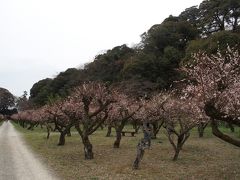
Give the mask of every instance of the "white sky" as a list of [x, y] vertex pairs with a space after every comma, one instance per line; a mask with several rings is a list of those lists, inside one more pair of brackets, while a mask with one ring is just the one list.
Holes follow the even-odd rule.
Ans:
[[104, 50], [110, 49], [118, 45], [127, 44], [130, 46], [140, 41], [140, 35], [149, 29], [152, 25], [160, 23], [171, 14], [178, 15], [185, 9], [194, 5], [199, 5], [203, 0], [0, 0], [0, 87], [6, 88], [14, 94], [18, 96], [22, 95], [24, 90], [29, 91], [33, 84], [41, 79], [54, 76], [58, 73], [72, 67], [78, 67], [83, 64], [92, 60], [96, 55]]

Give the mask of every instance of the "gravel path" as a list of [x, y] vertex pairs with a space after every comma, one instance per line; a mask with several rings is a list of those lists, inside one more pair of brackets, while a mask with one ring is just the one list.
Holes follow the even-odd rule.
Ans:
[[0, 180], [56, 180], [56, 177], [52, 176], [48, 171], [43, 165], [34, 155], [28, 148], [24, 142], [20, 134], [14, 129], [13, 125], [9, 122], [4, 122], [0, 127]]

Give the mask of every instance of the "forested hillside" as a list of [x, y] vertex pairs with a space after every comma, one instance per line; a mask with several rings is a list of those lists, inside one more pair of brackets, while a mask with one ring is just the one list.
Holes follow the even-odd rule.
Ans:
[[85, 65], [83, 69], [70, 68], [51, 79], [47, 78], [35, 83], [31, 89], [30, 94], [30, 100], [37, 106], [41, 106], [55, 99], [62, 97], [66, 97], [74, 87], [86, 81], [102, 81], [108, 83], [109, 85], [116, 86], [130, 95], [139, 96], [144, 96], [159, 90], [170, 88], [174, 81], [181, 80], [184, 76], [178, 69], [180, 64], [188, 62], [192, 54], [201, 50], [205, 51], [210, 54], [217, 53], [218, 49], [224, 51], [227, 46], [238, 48], [240, 45], [240, 0], [205, 0], [198, 6], [189, 7], [178, 16], [170, 16], [164, 20], [161, 24], [155, 24], [147, 31], [141, 35], [141, 41], [134, 47], [129, 47], [123, 44], [106, 51], [105, 53], [97, 55], [91, 63]]

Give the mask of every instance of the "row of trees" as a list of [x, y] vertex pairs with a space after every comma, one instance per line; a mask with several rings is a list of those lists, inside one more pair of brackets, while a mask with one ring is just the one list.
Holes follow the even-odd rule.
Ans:
[[12, 116], [12, 119], [17, 120], [24, 126], [27, 121], [30, 129], [37, 124], [45, 125], [50, 133], [51, 128], [57, 130], [60, 134], [59, 145], [64, 145], [66, 135], [70, 135], [70, 128], [75, 127], [81, 137], [84, 147], [85, 159], [93, 159], [93, 149], [89, 137], [103, 124], [111, 126], [116, 129], [116, 140], [114, 144], [115, 149], [119, 147], [121, 138], [121, 132], [127, 122], [134, 121], [140, 124], [146, 122], [154, 124], [162, 124], [166, 131], [166, 134], [174, 150], [174, 155], [173, 160], [177, 160], [180, 151], [190, 135], [191, 129], [197, 126], [202, 128], [210, 121], [213, 134], [225, 141], [234, 145], [240, 147], [240, 141], [221, 132], [218, 127], [218, 122], [225, 122], [233, 125], [240, 126], [240, 65], [240, 55], [238, 51], [233, 49], [228, 48], [222, 55], [219, 51], [218, 55], [208, 55], [205, 53], [196, 53], [193, 59], [193, 63], [182, 66], [181, 71], [186, 72], [186, 79], [176, 83], [176, 87], [169, 91], [159, 93], [150, 98], [140, 99], [132, 99], [121, 93], [116, 89], [108, 87], [101, 83], [84, 83], [80, 86], [68, 97], [36, 110], [23, 111], [17, 115]]
[[[51, 131], [55, 129], [60, 133], [58, 145], [65, 145], [65, 136], [70, 134], [71, 127], [75, 127], [81, 137], [84, 147], [85, 159], [92, 159], [93, 157], [92, 145], [89, 140], [89, 136], [95, 132], [100, 126], [104, 124], [115, 128], [116, 132], [116, 139], [113, 145], [114, 148], [119, 148], [123, 129], [126, 124], [133, 121], [140, 125], [145, 122], [149, 122], [153, 124], [165, 124], [162, 126], [166, 129], [169, 140], [173, 146], [175, 151], [174, 160], [177, 160], [180, 151], [184, 143], [190, 135], [190, 130], [201, 122], [202, 122], [208, 118], [202, 118], [201, 112], [196, 104], [189, 100], [181, 99], [181, 96], [173, 92], [168, 92], [157, 94], [150, 99], [136, 100], [130, 98], [122, 94], [115, 90], [110, 90], [102, 84], [96, 83], [87, 83], [76, 88], [72, 95], [65, 99], [43, 107], [36, 110], [29, 110], [21, 112], [12, 116], [12, 119], [18, 121], [23, 127], [27, 125], [29, 129], [33, 129], [34, 126], [43, 125], [48, 129], [48, 139]], [[174, 141], [175, 135], [177, 138], [177, 142]]]
[[50, 130], [50, 126], [53, 124], [55, 129], [60, 132], [60, 136], [58, 145], [65, 145], [65, 136], [70, 133], [70, 128], [75, 127], [79, 134], [81, 138], [84, 145], [85, 159], [92, 159], [93, 155], [92, 144], [90, 143], [89, 136], [95, 132], [107, 119], [111, 119], [109, 115], [110, 111], [114, 109], [111, 105], [117, 101], [119, 105], [124, 101], [123, 96], [121, 96], [116, 92], [114, 90], [110, 91], [108, 87], [100, 83], [85, 83], [80, 86], [76, 88], [72, 95], [67, 97], [66, 99], [60, 100], [50, 105], [45, 106], [37, 110], [33, 111], [26, 111], [13, 116], [12, 118], [16, 120], [25, 120], [22, 122], [30, 122], [30, 124], [35, 125], [38, 123], [45, 124], [47, 123], [48, 130]]

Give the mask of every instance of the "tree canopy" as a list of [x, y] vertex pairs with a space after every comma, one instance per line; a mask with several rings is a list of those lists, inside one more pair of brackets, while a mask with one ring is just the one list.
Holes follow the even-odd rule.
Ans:
[[106, 82], [110, 85], [117, 86], [130, 95], [139, 96], [163, 89], [169, 89], [174, 82], [184, 77], [182, 73], [177, 70], [182, 63], [188, 62], [192, 54], [201, 50], [205, 51], [209, 54], [216, 54], [218, 49], [224, 51], [228, 45], [239, 49], [240, 41], [240, 4], [239, 0], [205, 0], [198, 6], [193, 6], [186, 9], [178, 16], [170, 16], [161, 23], [153, 25], [151, 28], [142, 34], [140, 43], [133, 47], [129, 47], [125, 44], [115, 47], [97, 55], [92, 62], [88, 63], [82, 69], [70, 68], [62, 72], [52, 79], [44, 79], [34, 84], [30, 92], [30, 99], [36, 106], [42, 106], [48, 102], [59, 98], [68, 96], [72, 89], [84, 82], [93, 81], [97, 81]]
[[13, 108], [15, 100], [14, 96], [6, 89], [2, 88], [0, 88], [0, 113], [3, 114], [7, 114], [10, 108]]

